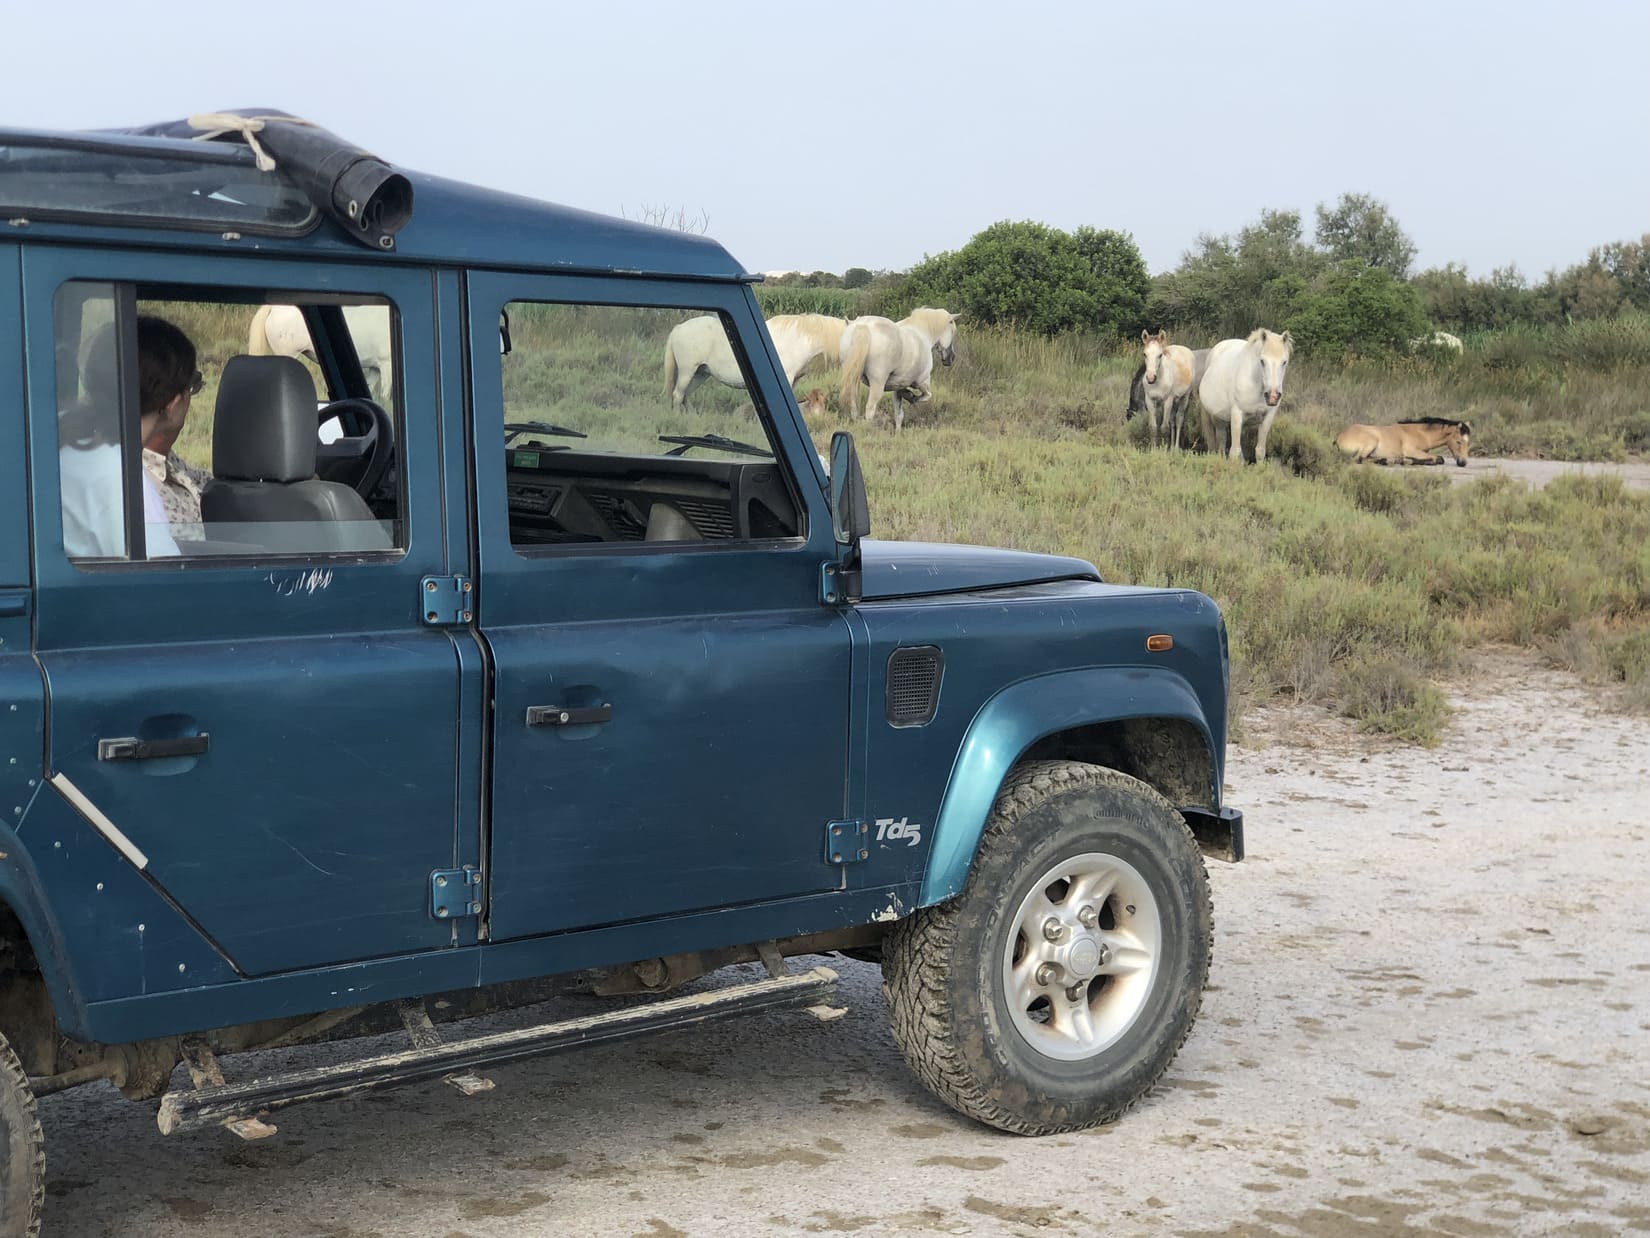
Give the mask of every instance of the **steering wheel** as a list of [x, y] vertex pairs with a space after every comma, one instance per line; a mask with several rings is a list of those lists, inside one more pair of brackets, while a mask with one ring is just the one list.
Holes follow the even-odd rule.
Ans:
[[318, 426], [336, 417], [343, 426], [349, 413], [366, 414], [371, 423], [361, 435], [347, 435], [326, 443], [319, 444], [317, 450], [318, 465], [324, 461], [329, 465], [327, 472], [338, 473], [359, 470], [350, 485], [363, 499], [370, 501], [392, 461], [394, 441], [393, 423], [388, 413], [374, 401], [359, 397], [347, 397], [322, 405], [318, 413]]

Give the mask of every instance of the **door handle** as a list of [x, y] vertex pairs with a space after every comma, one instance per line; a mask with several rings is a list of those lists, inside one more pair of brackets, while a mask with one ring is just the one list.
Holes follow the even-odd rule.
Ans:
[[531, 726], [572, 726], [602, 724], [611, 719], [613, 711], [610, 702], [598, 706], [576, 707], [550, 706], [529, 706], [526, 712], [526, 725]]
[[131, 737], [98, 740], [97, 756], [99, 761], [142, 760], [201, 755], [208, 751], [209, 735], [203, 732], [197, 735], [170, 739], [147, 740]]

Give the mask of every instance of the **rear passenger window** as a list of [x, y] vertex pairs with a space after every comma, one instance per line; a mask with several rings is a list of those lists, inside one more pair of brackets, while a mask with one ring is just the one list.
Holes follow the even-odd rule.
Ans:
[[201, 556], [304, 557], [391, 551], [405, 547], [400, 415], [393, 349], [395, 315], [386, 302], [334, 297], [264, 302], [171, 295], [169, 288], [76, 282], [57, 291], [54, 318], [58, 392], [59, 460], [64, 550], [74, 561], [176, 560]]
[[504, 373], [501, 443], [506, 459], [511, 542], [522, 550], [607, 543], [717, 544], [796, 537], [801, 533], [796, 500], [761, 403], [753, 398], [741, 357], [718, 313], [646, 307], [513, 302], [506, 307], [510, 346], [499, 358]]

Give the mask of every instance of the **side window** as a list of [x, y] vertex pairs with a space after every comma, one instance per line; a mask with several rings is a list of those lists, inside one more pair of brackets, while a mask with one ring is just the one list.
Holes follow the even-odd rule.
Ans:
[[511, 542], [522, 551], [592, 543], [722, 543], [799, 537], [799, 503], [759, 400], [753, 403], [735, 346], [720, 315], [703, 311], [627, 306], [511, 302], [505, 309], [509, 346], [500, 348], [504, 397], [500, 430], [506, 463]]
[[187, 298], [161, 287], [72, 282], [58, 290], [54, 316], [57, 352], [61, 494], [65, 552], [75, 561], [346, 554], [397, 550], [405, 547], [399, 399], [392, 358], [393, 307], [366, 298], [250, 303], [226, 290], [221, 301], [192, 288]]
[[65, 286], [55, 298], [54, 335], [58, 395], [57, 406], [61, 506], [65, 552], [73, 559], [120, 559], [128, 556], [128, 529], [146, 528], [149, 512], [142, 510], [140, 520], [128, 520], [130, 484], [136, 478], [128, 475], [122, 445], [128, 434], [123, 421], [123, 354], [129, 345], [116, 329], [116, 291], [112, 285], [83, 283]]

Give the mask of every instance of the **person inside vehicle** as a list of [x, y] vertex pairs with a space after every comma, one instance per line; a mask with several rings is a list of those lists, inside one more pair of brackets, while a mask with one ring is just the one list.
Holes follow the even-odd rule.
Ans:
[[[125, 554], [120, 405], [115, 358], [115, 327], [111, 324], [95, 337], [87, 353], [84, 381], [88, 399], [60, 416], [60, 468], [65, 551], [72, 557], [120, 557]], [[140, 474], [143, 496], [146, 553], [152, 559], [181, 553], [168, 522], [171, 511], [200, 538], [199, 487], [193, 475], [185, 485], [182, 461], [175, 481], [171, 472], [172, 447], [186, 420], [192, 396], [201, 389], [194, 344], [175, 325], [154, 316], [138, 316], [140, 434], [145, 448], [145, 468]], [[158, 459], [158, 471], [148, 462], [151, 450]], [[163, 497], [162, 484], [171, 491], [172, 502]]]
[[171, 535], [178, 541], [202, 541], [201, 491], [212, 475], [185, 463], [173, 448], [189, 416], [192, 398], [202, 390], [203, 376], [197, 367], [197, 350], [186, 334], [169, 321], [153, 316], [140, 315], [137, 321], [139, 348], [141, 426], [144, 470], [160, 498]]

